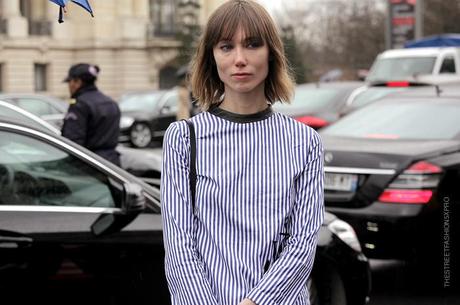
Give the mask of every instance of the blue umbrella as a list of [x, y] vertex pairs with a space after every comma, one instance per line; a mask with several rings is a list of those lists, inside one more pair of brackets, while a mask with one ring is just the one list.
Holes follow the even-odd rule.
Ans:
[[[59, 17], [58, 22], [61, 23], [63, 22], [63, 14], [65, 11], [65, 6], [68, 2], [70, 0], [48, 0], [60, 6], [59, 15]], [[71, 0], [71, 1], [80, 6], [86, 10], [90, 13], [92, 17], [94, 17], [92, 9], [88, 1], [89, 0]]]
[[90, 13], [92, 17], [94, 17], [93, 12], [88, 0], [71, 0], [71, 1], [80, 6]]

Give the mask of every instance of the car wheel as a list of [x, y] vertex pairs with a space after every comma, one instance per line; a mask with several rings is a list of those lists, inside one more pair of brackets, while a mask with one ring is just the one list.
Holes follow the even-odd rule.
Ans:
[[137, 123], [132, 126], [130, 133], [130, 140], [133, 146], [140, 148], [144, 148], [148, 146], [151, 142], [152, 138], [152, 133], [150, 128], [147, 124], [143, 123]]
[[316, 272], [311, 278], [307, 284], [309, 289], [310, 295], [310, 305], [346, 305], [347, 303], [345, 288], [344, 283], [339, 274], [334, 270], [330, 268], [326, 268], [326, 270], [321, 270], [320, 272]]

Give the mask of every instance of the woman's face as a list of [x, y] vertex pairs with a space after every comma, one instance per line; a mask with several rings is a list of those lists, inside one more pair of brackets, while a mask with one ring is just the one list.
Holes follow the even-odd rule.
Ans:
[[220, 80], [224, 83], [226, 96], [230, 94], [255, 93], [264, 94], [264, 83], [268, 73], [269, 67], [268, 63], [269, 59], [269, 49], [264, 41], [255, 37], [245, 37], [243, 30], [239, 27], [230, 41], [221, 41], [213, 48], [213, 52]]

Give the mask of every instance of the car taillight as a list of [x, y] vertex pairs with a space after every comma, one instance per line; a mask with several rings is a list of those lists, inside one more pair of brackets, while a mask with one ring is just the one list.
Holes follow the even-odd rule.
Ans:
[[432, 196], [433, 192], [430, 190], [414, 190], [392, 189], [387, 189], [380, 195], [379, 200], [381, 202], [397, 203], [414, 204], [425, 204], [429, 202]]
[[387, 82], [386, 85], [388, 87], [409, 87], [410, 85], [411, 84], [407, 81], [389, 81], [391, 82]]
[[315, 129], [318, 129], [326, 126], [330, 123], [329, 122], [323, 119], [317, 117], [311, 116], [303, 116], [301, 117], [296, 117], [295, 119], [300, 122], [305, 124]]
[[442, 169], [438, 166], [425, 161], [420, 161], [413, 164], [396, 178], [379, 197], [379, 201], [392, 203], [425, 204], [429, 202], [433, 194], [433, 189], [436, 188], [439, 183], [441, 177]]

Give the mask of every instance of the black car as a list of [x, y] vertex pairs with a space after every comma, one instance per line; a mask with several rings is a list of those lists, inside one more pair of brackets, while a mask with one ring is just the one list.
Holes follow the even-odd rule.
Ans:
[[319, 83], [311, 83], [296, 85], [294, 98], [290, 104], [285, 104], [277, 103], [273, 106], [274, 110], [292, 117], [301, 122], [306, 124], [315, 129], [324, 127], [338, 120], [343, 114], [343, 110], [350, 95], [354, 90], [363, 86], [363, 82], [323, 82]]
[[[2, 302], [21, 304], [36, 302], [46, 304], [79, 304], [83, 303], [114, 304], [169, 304], [169, 298], [163, 268], [163, 257], [162, 232], [159, 197], [159, 189], [148, 185], [107, 161], [68, 140], [50, 132], [33, 129], [27, 126], [2, 119], [0, 125], [0, 286], [2, 293]], [[368, 299], [370, 284], [369, 265], [350, 226], [328, 213], [320, 232], [316, 258], [310, 284], [312, 304], [339, 304], [365, 304]]]
[[[458, 238], [458, 205], [460, 201], [460, 94], [458, 86], [438, 86], [391, 94], [380, 100], [354, 112], [320, 132], [325, 146], [325, 199], [327, 209], [352, 225], [356, 231], [365, 253], [368, 257], [385, 258], [398, 258], [423, 261], [429, 258], [434, 266], [434, 258], [443, 259], [446, 238]], [[454, 256], [454, 246], [449, 253]], [[439, 270], [443, 270], [440, 265], [436, 265]]]
[[7, 93], [9, 94], [0, 94], [0, 100], [8, 102], [29, 112], [37, 116], [56, 127], [60, 130], [63, 124], [63, 119], [67, 111], [68, 103], [60, 99], [48, 95], [38, 94]]
[[170, 90], [161, 90], [145, 92], [135, 92], [123, 95], [119, 104], [122, 114], [120, 122], [120, 135], [119, 142], [124, 143], [129, 143], [135, 147], [143, 148], [149, 146], [153, 140], [161, 140], [169, 124], [175, 121], [178, 107], [178, 95], [177, 90], [172, 89]]

